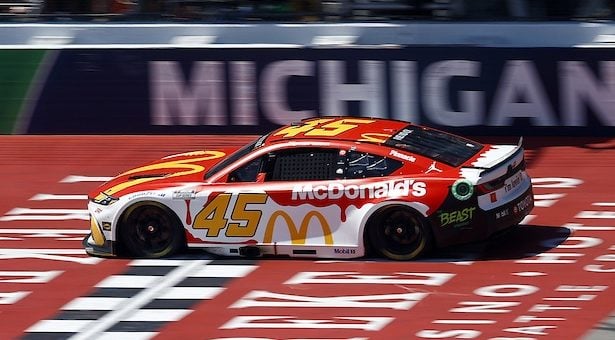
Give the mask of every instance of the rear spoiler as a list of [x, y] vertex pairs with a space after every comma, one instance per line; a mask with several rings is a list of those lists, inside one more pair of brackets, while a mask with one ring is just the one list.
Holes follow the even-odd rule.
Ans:
[[461, 169], [468, 169], [479, 170], [478, 177], [480, 177], [481, 181], [493, 179], [503, 175], [510, 171], [523, 161], [524, 157], [523, 155], [524, 151], [522, 146], [523, 138], [521, 137], [516, 146], [512, 145], [495, 145], [494, 148], [483, 153], [475, 163], [479, 163], [473, 166], [462, 166]]

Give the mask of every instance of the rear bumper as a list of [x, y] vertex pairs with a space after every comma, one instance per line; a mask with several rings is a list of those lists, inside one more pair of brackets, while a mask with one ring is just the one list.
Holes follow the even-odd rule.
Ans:
[[520, 223], [532, 210], [534, 206], [534, 200], [531, 186], [516, 199], [504, 205], [488, 211], [483, 211], [483, 222], [488, 231], [488, 236], [497, 233]]
[[442, 247], [485, 240], [508, 229], [517, 225], [530, 213], [534, 206], [533, 192], [531, 184], [515, 198], [503, 204], [488, 210], [479, 209], [476, 199], [465, 201], [461, 206], [459, 201], [449, 198], [443, 207], [431, 217], [431, 221], [437, 246]]

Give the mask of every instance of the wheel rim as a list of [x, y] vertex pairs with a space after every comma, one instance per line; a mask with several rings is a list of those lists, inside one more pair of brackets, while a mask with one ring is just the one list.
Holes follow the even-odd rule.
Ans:
[[146, 254], [155, 254], [166, 250], [173, 241], [173, 232], [172, 221], [169, 216], [160, 209], [153, 207], [143, 207], [138, 211], [132, 224], [134, 227], [130, 237], [136, 247]]
[[402, 210], [395, 210], [386, 215], [382, 222], [381, 230], [381, 234], [385, 249], [390, 252], [397, 255], [407, 255], [417, 250], [424, 241], [424, 234], [419, 220], [410, 212]]

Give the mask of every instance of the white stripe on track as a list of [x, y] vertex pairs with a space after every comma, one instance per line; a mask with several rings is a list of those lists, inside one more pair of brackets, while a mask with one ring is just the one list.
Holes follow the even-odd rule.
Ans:
[[121, 307], [108, 313], [101, 318], [93, 325], [86, 330], [70, 338], [73, 340], [86, 340], [98, 338], [109, 328], [120, 321], [127, 319], [136, 311], [148, 303], [157, 296], [161, 294], [190, 275], [195, 270], [206, 265], [209, 261], [203, 260], [190, 261], [174, 270], [162, 278], [156, 285], [144, 290], [132, 298], [128, 299]]

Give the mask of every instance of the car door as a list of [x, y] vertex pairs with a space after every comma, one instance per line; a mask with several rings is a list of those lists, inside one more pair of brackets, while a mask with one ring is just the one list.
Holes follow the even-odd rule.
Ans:
[[[200, 208], [194, 215], [191, 231], [194, 243], [233, 245], [259, 244], [304, 245], [311, 243], [333, 245], [331, 226], [329, 219], [336, 209], [323, 204], [307, 205], [303, 204], [302, 195], [312, 195], [312, 193], [303, 193], [304, 185], [313, 185], [319, 190], [317, 195], [326, 195], [320, 188], [328, 188], [328, 183], [342, 178], [341, 172], [345, 161], [340, 159], [340, 150], [333, 148], [323, 148], [313, 147], [299, 148], [291, 146], [267, 152], [256, 157], [238, 161], [236, 167], [230, 166], [231, 170], [215, 185], [209, 186], [201, 194], [196, 205]], [[339, 215], [339, 207], [335, 215]]]
[[[360, 210], [376, 189], [362, 183], [367, 178], [385, 176], [401, 166], [400, 162], [388, 158], [354, 150], [331, 147], [292, 147], [274, 150], [243, 162], [227, 174], [225, 185], [208, 194], [194, 220], [193, 229], [204, 241], [222, 243], [226, 245], [258, 244], [276, 246], [270, 251], [281, 252], [280, 246], [353, 246], [357, 244], [358, 220], [348, 219], [347, 212]], [[303, 249], [307, 252], [314, 252], [314, 249]], [[351, 226], [344, 229], [344, 225]]]
[[[259, 165], [253, 167], [259, 169], [257, 176], [251, 171], [249, 178], [261, 183], [269, 198], [264, 216], [267, 216], [260, 225], [263, 244], [285, 244], [315, 246], [353, 246], [357, 244], [361, 213], [369, 208], [363, 206], [374, 193], [374, 188], [363, 182], [367, 179], [378, 181], [401, 167], [402, 163], [383, 156], [357, 150], [353, 145], [349, 148], [323, 147], [295, 147], [271, 152], [261, 158]], [[247, 177], [243, 174], [250, 165], [229, 176], [235, 178]], [[359, 212], [352, 216], [346, 215], [350, 212]]]
[[[333, 205], [331, 200], [326, 198], [334, 188], [333, 183], [343, 179], [344, 158], [340, 156], [340, 150], [336, 148], [316, 147], [293, 147], [270, 152], [262, 158], [260, 169], [256, 181], [261, 183], [269, 198], [264, 215], [266, 215], [260, 226], [262, 233], [261, 243], [271, 245], [316, 246], [332, 246], [335, 242], [333, 235], [335, 230], [339, 225], [340, 216], [339, 207]], [[311, 200], [306, 204], [306, 198], [322, 197], [322, 200]], [[304, 250], [309, 252], [313, 250]]]

